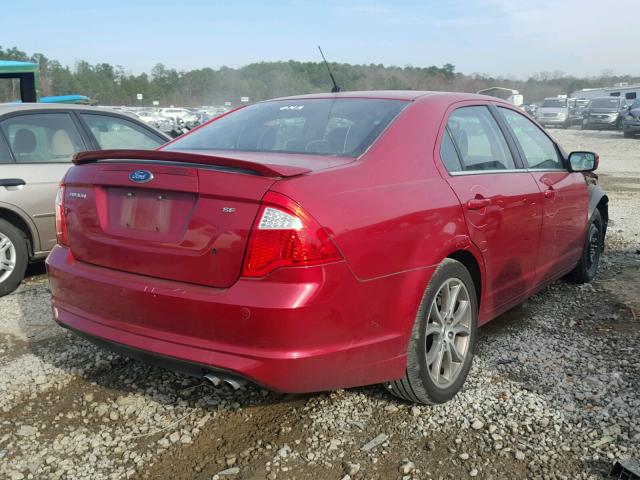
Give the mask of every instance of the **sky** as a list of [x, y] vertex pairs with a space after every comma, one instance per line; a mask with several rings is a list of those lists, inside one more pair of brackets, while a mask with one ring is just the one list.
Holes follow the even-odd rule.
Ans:
[[0, 44], [5, 48], [15, 46], [29, 54], [39, 52], [68, 66], [82, 60], [120, 65], [132, 73], [148, 72], [157, 63], [181, 70], [208, 67], [239, 67], [253, 62], [283, 60], [320, 61], [316, 45], [321, 45], [329, 61], [359, 64], [379, 64], [417, 67], [453, 63], [460, 72], [528, 79], [533, 73], [558, 71], [578, 76], [595, 76], [604, 73], [640, 75], [637, 47], [639, 41], [636, 20], [639, 0], [473, 0], [374, 1], [314, 0], [264, 1], [172, 0], [116, 0], [102, 1], [80, 0], [8, 0], [12, 8], [3, 8]]

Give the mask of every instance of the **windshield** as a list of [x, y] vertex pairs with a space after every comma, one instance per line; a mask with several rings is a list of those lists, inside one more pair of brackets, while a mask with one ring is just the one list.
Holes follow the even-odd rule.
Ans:
[[618, 98], [599, 98], [591, 101], [590, 108], [606, 108], [617, 109], [619, 106], [619, 102], [620, 102]]
[[248, 106], [221, 118], [171, 144], [166, 150], [219, 150], [298, 153], [345, 156], [360, 156], [408, 103], [400, 100], [343, 98], [339, 99], [298, 99], [269, 101]]
[[561, 98], [549, 98], [545, 99], [542, 105], [543, 108], [565, 108], [567, 105], [567, 99]]

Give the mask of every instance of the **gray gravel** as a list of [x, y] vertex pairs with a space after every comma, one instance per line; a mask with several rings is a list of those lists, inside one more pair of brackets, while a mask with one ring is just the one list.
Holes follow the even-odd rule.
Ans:
[[52, 325], [45, 276], [34, 274], [14, 293], [0, 300], [0, 479], [115, 479], [128, 478], [219, 479], [363, 479], [516, 478], [601, 479], [614, 459], [640, 456], [640, 350], [639, 346], [640, 230], [640, 140], [623, 139], [619, 133], [553, 130], [567, 149], [594, 149], [601, 153], [601, 179], [611, 198], [612, 227], [601, 274], [593, 285], [577, 286], [560, 281], [482, 329], [473, 368], [463, 392], [446, 405], [431, 407], [404, 404], [376, 386], [304, 396], [282, 396], [254, 388], [234, 392], [106, 353]]

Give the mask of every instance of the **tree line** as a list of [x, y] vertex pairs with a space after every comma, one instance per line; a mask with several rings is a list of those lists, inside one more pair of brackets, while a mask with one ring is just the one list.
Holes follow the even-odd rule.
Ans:
[[[255, 101], [281, 96], [330, 91], [331, 83], [324, 64], [319, 62], [282, 61], [253, 63], [239, 68], [203, 68], [182, 72], [158, 63], [150, 72], [136, 75], [126, 71], [124, 67], [105, 63], [92, 64], [82, 60], [72, 66], [64, 65], [40, 53], [28, 54], [15, 47], [7, 48], [0, 47], [0, 59], [8, 60], [31, 61], [40, 65], [41, 95], [83, 94], [103, 105], [150, 105], [156, 99], [162, 106], [173, 105], [188, 106], [219, 105], [227, 101], [237, 104], [243, 95]], [[581, 78], [560, 72], [540, 72], [525, 80], [474, 73], [466, 74], [456, 71], [455, 66], [449, 63], [439, 67], [387, 66], [380, 64], [356, 65], [341, 63], [330, 63], [334, 75], [342, 90], [428, 90], [473, 92], [492, 86], [501, 86], [519, 90], [524, 96], [527, 103], [539, 101], [545, 97], [566, 94], [584, 88], [610, 86], [619, 82], [640, 83], [640, 77], [617, 75], [606, 71], [598, 76]], [[0, 83], [0, 102], [15, 98], [15, 86]], [[143, 102], [136, 100], [139, 93], [143, 94]]]

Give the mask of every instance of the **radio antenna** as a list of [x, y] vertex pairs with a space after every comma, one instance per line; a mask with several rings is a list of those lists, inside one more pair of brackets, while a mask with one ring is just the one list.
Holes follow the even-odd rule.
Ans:
[[337, 93], [341, 91], [341, 90], [336, 81], [328, 63], [320, 46], [318, 46], [318, 50], [319, 50], [327, 69], [330, 77], [333, 84], [333, 87], [331, 91], [333, 93]]

